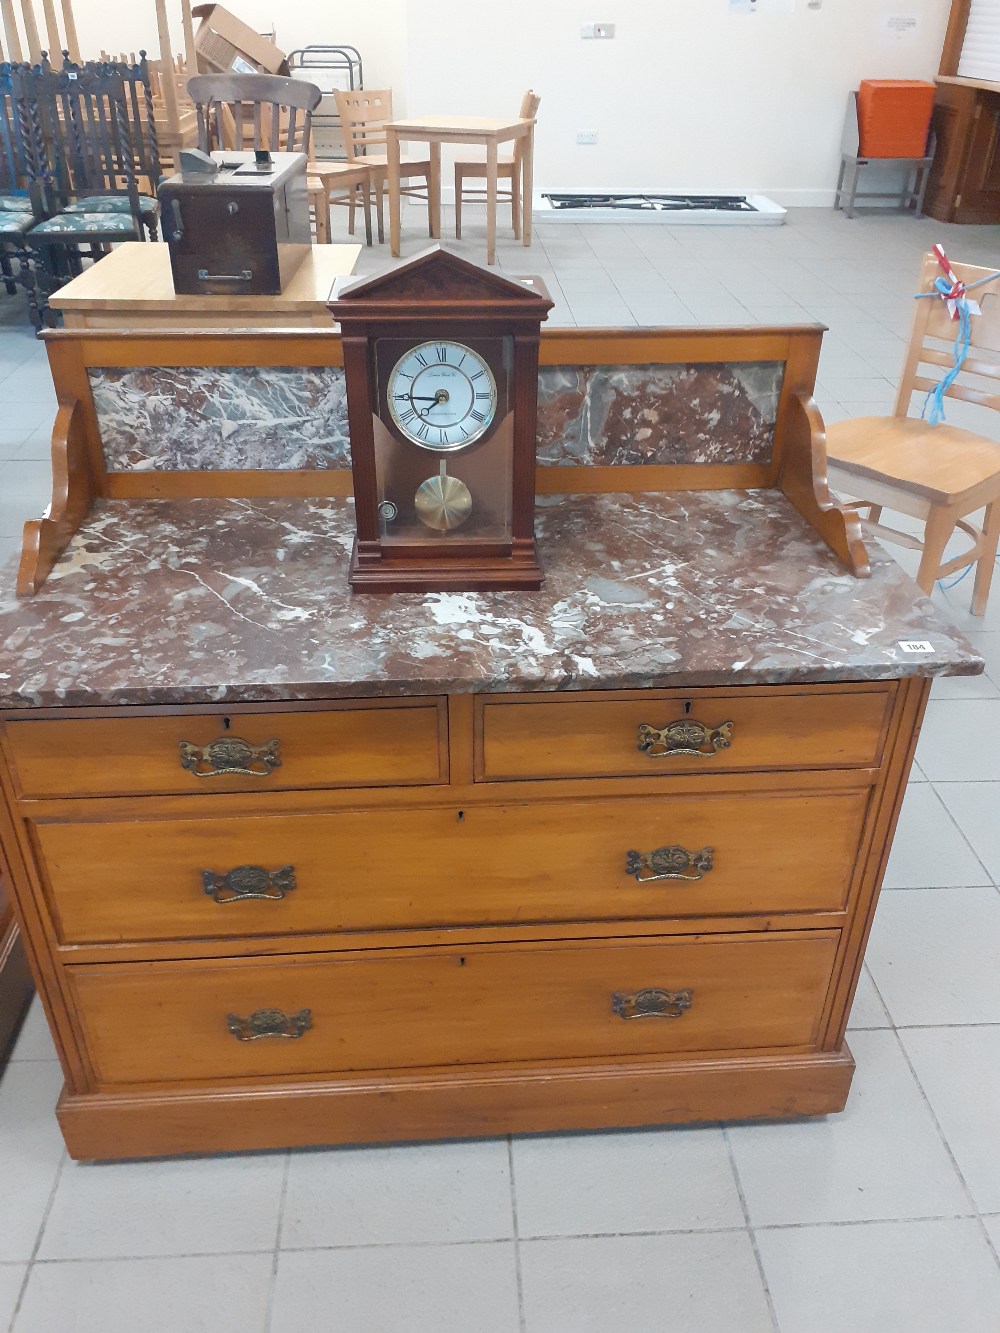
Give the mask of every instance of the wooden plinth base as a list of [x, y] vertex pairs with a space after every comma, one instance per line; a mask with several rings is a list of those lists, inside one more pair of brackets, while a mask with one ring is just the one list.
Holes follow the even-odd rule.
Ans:
[[362, 1077], [321, 1083], [219, 1088], [182, 1092], [153, 1091], [61, 1096], [57, 1114], [71, 1157], [92, 1160], [307, 1146], [472, 1137], [747, 1119], [777, 1120], [838, 1112], [845, 1106], [855, 1064], [846, 1047], [841, 1052], [697, 1060], [511, 1067]]
[[507, 590], [533, 591], [542, 588], [543, 576], [534, 541], [522, 542], [512, 555], [457, 558], [428, 557], [426, 563], [413, 559], [374, 558], [369, 552], [361, 551], [356, 540], [349, 573], [351, 591], [377, 593], [461, 591], [476, 592]]

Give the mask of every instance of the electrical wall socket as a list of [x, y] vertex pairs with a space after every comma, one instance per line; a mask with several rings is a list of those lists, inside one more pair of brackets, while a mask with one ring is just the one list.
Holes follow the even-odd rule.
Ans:
[[581, 36], [585, 39], [609, 39], [614, 37], [615, 33], [615, 25], [612, 23], [600, 23], [592, 22], [581, 25]]
[[598, 141], [598, 132], [595, 130], [581, 130], [576, 133], [576, 145], [595, 145]]

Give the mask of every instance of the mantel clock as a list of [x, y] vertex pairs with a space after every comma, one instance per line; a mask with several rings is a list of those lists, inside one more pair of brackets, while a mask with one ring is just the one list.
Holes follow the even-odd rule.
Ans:
[[350, 572], [351, 589], [377, 592], [540, 588], [542, 579], [534, 535], [534, 504], [539, 326], [553, 305], [540, 279], [507, 279], [436, 247], [384, 275], [352, 283], [329, 306], [341, 326], [348, 401], [357, 531]]

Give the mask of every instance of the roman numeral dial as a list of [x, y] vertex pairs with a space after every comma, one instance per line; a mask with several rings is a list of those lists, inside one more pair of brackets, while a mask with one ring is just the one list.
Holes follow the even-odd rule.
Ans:
[[423, 448], [437, 452], [457, 451], [475, 442], [488, 431], [496, 416], [498, 401], [496, 384], [491, 368], [479, 353], [463, 344], [448, 340], [439, 340], [414, 346], [398, 360], [388, 376], [387, 403], [394, 425], [406, 438]]

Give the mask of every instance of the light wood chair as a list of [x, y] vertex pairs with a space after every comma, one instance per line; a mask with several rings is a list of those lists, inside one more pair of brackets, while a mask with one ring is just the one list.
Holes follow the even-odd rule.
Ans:
[[[510, 180], [510, 192], [498, 192], [498, 202], [510, 200], [514, 239], [521, 238], [522, 208], [521, 191], [523, 176], [524, 139], [515, 140], [512, 154], [498, 157], [497, 181]], [[467, 179], [486, 179], [486, 162], [484, 156], [475, 159], [455, 161], [455, 238], [461, 238], [462, 208], [464, 199], [486, 200], [486, 188], [467, 188], [464, 183]], [[535, 121], [541, 98], [529, 89], [523, 96], [519, 113], [521, 120]], [[531, 208], [531, 200], [525, 200], [525, 206]]]
[[[358, 90], [349, 91], [335, 90], [334, 94], [348, 163], [368, 167], [374, 192], [379, 242], [384, 241], [383, 201], [388, 175], [385, 123], [393, 119], [391, 90]], [[401, 155], [401, 195], [428, 200], [428, 233], [433, 236], [430, 190], [430, 159]], [[353, 235], [353, 220], [349, 220], [349, 229]], [[422, 179], [423, 185], [407, 183]]]
[[324, 243], [330, 240], [330, 204], [347, 206], [349, 212], [348, 227], [350, 234], [354, 235], [356, 206], [360, 202], [364, 215], [366, 242], [370, 247], [373, 242], [371, 211], [371, 171], [362, 163], [313, 161], [308, 164], [308, 187], [310, 202], [314, 216], [317, 243]]
[[[983, 435], [943, 423], [934, 427], [908, 413], [921, 408], [923, 396], [937, 385], [954, 363], [952, 348], [958, 327], [951, 319], [943, 299], [917, 300], [913, 331], [905, 361], [893, 416], [858, 418], [832, 424], [826, 429], [830, 487], [859, 499], [851, 507], [863, 512], [874, 534], [888, 541], [923, 551], [916, 582], [930, 596], [936, 580], [976, 563], [971, 613], [981, 617], [986, 609], [1000, 536], [1000, 443]], [[948, 398], [966, 401], [997, 412], [997, 430], [1000, 435], [1000, 277], [971, 293], [983, 311], [973, 319], [970, 351], [961, 374], [947, 391]], [[923, 540], [879, 523], [883, 507], [925, 521]], [[971, 539], [971, 548], [944, 562], [945, 547], [957, 528]], [[994, 270], [953, 263], [954, 274], [967, 285], [987, 276]], [[941, 271], [933, 254], [925, 257], [920, 291], [929, 292]], [[981, 529], [965, 520], [985, 506], [985, 516]]]

